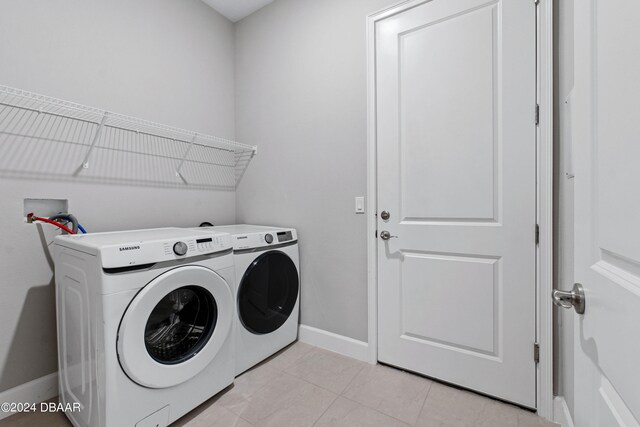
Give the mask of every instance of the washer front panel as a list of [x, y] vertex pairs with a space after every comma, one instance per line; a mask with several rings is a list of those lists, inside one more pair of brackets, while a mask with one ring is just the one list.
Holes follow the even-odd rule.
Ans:
[[230, 288], [224, 279], [212, 270], [199, 266], [184, 266], [165, 272], [147, 284], [134, 298], [124, 314], [118, 331], [117, 350], [120, 363], [127, 376], [140, 385], [152, 388], [162, 388], [174, 386], [188, 380], [198, 374], [214, 359], [230, 333], [233, 313], [233, 299]]

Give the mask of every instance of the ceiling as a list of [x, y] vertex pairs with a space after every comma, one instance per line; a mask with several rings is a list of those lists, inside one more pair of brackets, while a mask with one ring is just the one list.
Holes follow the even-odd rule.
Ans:
[[240, 20], [274, 1], [275, 0], [202, 0], [202, 1], [233, 22], [236, 22]]

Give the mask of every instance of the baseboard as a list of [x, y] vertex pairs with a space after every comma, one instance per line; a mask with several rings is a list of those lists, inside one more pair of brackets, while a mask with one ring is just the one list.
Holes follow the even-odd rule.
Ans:
[[553, 401], [554, 417], [554, 422], [559, 423], [563, 427], [575, 427], [568, 407], [566, 402], [564, 398], [560, 396], [556, 396]]
[[[0, 393], [0, 403], [8, 402], [9, 403], [38, 403], [52, 398], [58, 395], [58, 374], [55, 372], [7, 390]], [[14, 414], [0, 411], [0, 420]]]
[[305, 325], [300, 325], [298, 337], [299, 341], [303, 342], [337, 353], [362, 361], [369, 362], [369, 349], [367, 343], [320, 329]]

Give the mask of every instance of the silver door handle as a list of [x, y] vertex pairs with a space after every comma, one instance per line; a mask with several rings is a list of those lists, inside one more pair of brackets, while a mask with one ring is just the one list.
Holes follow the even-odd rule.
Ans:
[[574, 308], [577, 314], [584, 314], [585, 310], [585, 296], [583, 287], [580, 283], [576, 283], [571, 291], [553, 290], [552, 295], [553, 303], [560, 307], [568, 309]]
[[399, 236], [392, 236], [389, 231], [388, 231], [385, 230], [380, 232], [380, 238], [384, 240], [388, 240], [392, 238], [396, 238]]

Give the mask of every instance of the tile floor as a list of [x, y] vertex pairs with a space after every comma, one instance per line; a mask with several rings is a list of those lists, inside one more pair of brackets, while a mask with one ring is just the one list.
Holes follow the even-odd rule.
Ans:
[[[176, 427], [250, 427], [275, 426], [279, 427], [324, 426], [382, 426], [386, 427], [405, 426], [434, 427], [439, 426], [533, 427], [556, 426], [528, 411], [469, 392], [450, 387], [431, 380], [381, 365], [374, 366], [302, 343], [296, 343], [236, 379], [235, 384], [203, 404], [172, 425]], [[71, 426], [63, 414], [32, 413], [15, 415], [0, 422], [0, 427], [45, 426]]]

